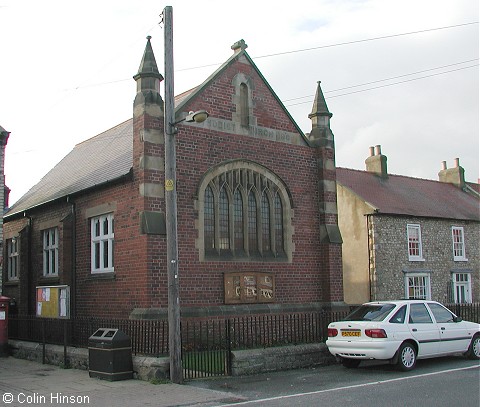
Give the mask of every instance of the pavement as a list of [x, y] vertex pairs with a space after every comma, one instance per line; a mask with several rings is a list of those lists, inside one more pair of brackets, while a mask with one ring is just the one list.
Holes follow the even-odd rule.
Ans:
[[112, 382], [95, 378], [90, 378], [88, 371], [72, 369], [63, 369], [59, 367], [10, 357], [0, 357], [0, 406], [58, 406], [69, 405], [102, 407], [113, 406], [117, 407], [134, 406], [156, 406], [160, 407], [179, 406], [186, 406], [205, 407], [238, 402], [244, 400], [237, 395], [207, 388], [169, 383], [155, 384], [140, 380], [132, 379]]

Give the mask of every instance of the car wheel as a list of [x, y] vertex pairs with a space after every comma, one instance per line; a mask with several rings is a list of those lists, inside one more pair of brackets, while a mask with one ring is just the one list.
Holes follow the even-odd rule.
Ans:
[[359, 365], [361, 361], [357, 359], [342, 358], [342, 365], [347, 368], [357, 368]]
[[399, 370], [403, 371], [407, 371], [411, 370], [415, 367], [416, 363], [416, 351], [414, 346], [411, 343], [407, 342], [401, 345], [398, 351], [398, 359], [397, 366]]
[[467, 357], [470, 359], [480, 359], [480, 335], [478, 334], [477, 334], [473, 337], [467, 352]]

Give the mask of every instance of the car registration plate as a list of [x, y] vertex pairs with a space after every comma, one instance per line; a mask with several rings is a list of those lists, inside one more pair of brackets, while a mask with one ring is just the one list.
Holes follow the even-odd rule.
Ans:
[[360, 337], [361, 335], [361, 331], [359, 330], [342, 330], [342, 332], [341, 332], [343, 337]]

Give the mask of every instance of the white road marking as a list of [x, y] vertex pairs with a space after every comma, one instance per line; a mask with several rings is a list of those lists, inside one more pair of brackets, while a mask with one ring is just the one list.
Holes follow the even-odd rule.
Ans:
[[446, 370], [422, 374], [398, 378], [379, 381], [364, 383], [355, 385], [345, 386], [309, 392], [273, 397], [255, 400], [251, 400], [247, 401], [230, 404], [222, 404], [221, 407], [231, 407], [272, 401], [292, 398], [304, 396], [313, 395], [356, 388], [388, 383], [413, 379], [460, 371], [464, 370], [475, 369], [480, 368], [480, 365], [474, 366]]

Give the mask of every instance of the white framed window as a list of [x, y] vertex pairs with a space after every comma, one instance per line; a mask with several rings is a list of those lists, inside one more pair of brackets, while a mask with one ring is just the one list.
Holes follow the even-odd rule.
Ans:
[[465, 261], [467, 260], [465, 252], [464, 231], [463, 227], [458, 227], [452, 226], [452, 237], [453, 251], [453, 255], [454, 261]]
[[472, 303], [471, 282], [471, 278], [470, 273], [454, 272], [456, 273], [452, 273], [454, 300], [455, 303]]
[[91, 218], [91, 273], [99, 273], [114, 272], [114, 217], [112, 213]]
[[19, 244], [18, 238], [14, 238], [10, 239], [7, 239], [7, 281], [13, 281], [18, 280], [19, 254], [18, 248]]
[[58, 276], [58, 228], [52, 228], [43, 231], [43, 274], [45, 277], [54, 276]]
[[420, 225], [416, 224], [408, 224], [407, 227], [408, 254], [409, 261], [423, 261], [423, 255], [421, 233], [421, 229]]
[[406, 298], [411, 299], [415, 299], [430, 300], [431, 296], [430, 275], [427, 273], [408, 273], [405, 277], [405, 292]]

